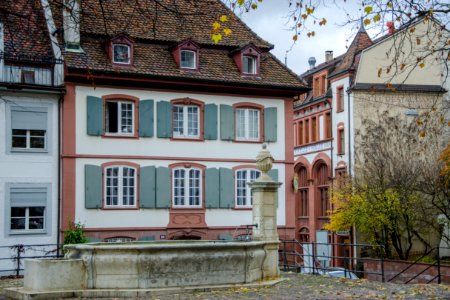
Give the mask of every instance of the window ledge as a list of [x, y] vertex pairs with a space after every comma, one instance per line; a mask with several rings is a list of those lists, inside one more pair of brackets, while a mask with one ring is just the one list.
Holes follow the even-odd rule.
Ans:
[[110, 139], [108, 138], [115, 139], [139, 139], [139, 137], [135, 135], [128, 135], [112, 134], [106, 134], [102, 135], [102, 138], [105, 138]]
[[252, 209], [252, 207], [235, 207], [231, 210], [244, 211], [251, 211]]
[[102, 210], [138, 210], [141, 208], [137, 207], [103, 207]]
[[48, 233], [47, 230], [20, 230], [14, 231], [16, 230], [11, 230], [7, 233], [11, 236], [14, 235], [31, 235], [46, 234]]
[[189, 141], [200, 142], [204, 142], [204, 138], [202, 137], [172, 137], [171, 140], [174, 141]]
[[234, 142], [237, 143], [251, 143], [255, 144], [262, 143], [264, 142], [261, 140], [239, 140], [235, 139]]
[[11, 148], [10, 152], [13, 153], [47, 153], [50, 152], [46, 149], [35, 149], [17, 148]]

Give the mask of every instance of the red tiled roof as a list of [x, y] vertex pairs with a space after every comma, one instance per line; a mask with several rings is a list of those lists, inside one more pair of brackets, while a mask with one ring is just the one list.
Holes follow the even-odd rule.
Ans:
[[359, 55], [362, 50], [372, 45], [373, 43], [366, 31], [361, 27], [344, 56], [341, 63], [339, 64], [330, 76], [332, 76], [351, 69], [354, 70], [356, 69], [359, 62]]
[[46, 22], [40, 1], [18, 0], [0, 0], [0, 19], [4, 24], [4, 50], [7, 59], [13, 59], [20, 56], [22, 57], [26, 56], [30, 58], [41, 59], [53, 59], [54, 57], [48, 31]]
[[[95, 73], [103, 72], [108, 73], [115, 72], [128, 75], [174, 77], [182, 77], [190, 79], [209, 80], [256, 85], [287, 87], [298, 89], [303, 89], [304, 85], [297, 75], [287, 68], [268, 52], [273, 46], [259, 37], [241, 21], [236, 17], [229, 20], [226, 25], [233, 30], [231, 35], [225, 38], [216, 46], [211, 39], [211, 30], [213, 22], [223, 15], [230, 15], [228, 8], [219, 0], [163, 0], [159, 1], [149, 0], [111, 0], [107, 1], [93, 0], [82, 0], [81, 27], [81, 47], [85, 53], [65, 53], [65, 62], [69, 69], [82, 71], [88, 69]], [[131, 37], [135, 42], [134, 47], [133, 66], [128, 68], [113, 66], [108, 58], [105, 46], [110, 38], [120, 34], [125, 34]], [[262, 52], [260, 62], [260, 74], [259, 78], [242, 76], [230, 54], [233, 50], [251, 43], [260, 48]], [[170, 46], [180, 42], [189, 39], [200, 45], [199, 56], [199, 72], [185, 71], [178, 68], [170, 52]], [[52, 4], [57, 27], [62, 27], [61, 14], [61, 8], [57, 6], [54, 0]]]

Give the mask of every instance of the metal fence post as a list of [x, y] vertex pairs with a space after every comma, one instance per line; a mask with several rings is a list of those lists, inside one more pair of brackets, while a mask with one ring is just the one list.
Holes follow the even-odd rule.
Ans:
[[20, 274], [20, 265], [21, 255], [22, 245], [16, 245], [15, 247], [17, 248], [16, 255], [16, 276], [17, 278]]
[[441, 284], [441, 276], [440, 259], [440, 248], [438, 245], [437, 250], [437, 263], [438, 279], [438, 284]]
[[316, 274], [316, 262], [315, 253], [316, 245], [314, 241], [312, 243], [312, 262], [313, 274]]
[[384, 267], [384, 247], [382, 247], [381, 258], [381, 271], [382, 281], [384, 284], [385, 280]]
[[287, 252], [286, 245], [286, 240], [283, 240], [283, 254], [284, 264], [283, 269], [286, 273], [287, 269], [286, 268], [288, 261], [287, 262], [287, 257], [286, 250]]

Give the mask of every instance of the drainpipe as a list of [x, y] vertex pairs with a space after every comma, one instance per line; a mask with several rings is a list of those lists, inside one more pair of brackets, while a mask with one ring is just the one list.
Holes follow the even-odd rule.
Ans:
[[[348, 168], [349, 176], [353, 175], [352, 174], [352, 164], [351, 160], [352, 156], [351, 151], [351, 122], [350, 124], [351, 119], [350, 102], [350, 96], [351, 92], [349, 87], [347, 90], [348, 100], [348, 126], [347, 124], [348, 130]], [[350, 84], [352, 78], [350, 76], [349, 81]]]
[[62, 199], [61, 194], [62, 190], [61, 186], [62, 182], [61, 178], [62, 174], [61, 153], [62, 133], [61, 129], [62, 123], [62, 106], [61, 104], [65, 96], [61, 95], [58, 101], [58, 146], [57, 157], [58, 179], [58, 195], [57, 222], [57, 254], [59, 257], [60, 253], [61, 233], [61, 215]]

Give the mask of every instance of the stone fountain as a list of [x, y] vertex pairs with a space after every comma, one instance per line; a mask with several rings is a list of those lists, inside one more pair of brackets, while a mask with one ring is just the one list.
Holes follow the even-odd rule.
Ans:
[[253, 241], [163, 241], [120, 243], [95, 243], [71, 245], [64, 246], [67, 252], [64, 259], [30, 259], [25, 261], [24, 287], [6, 289], [6, 296], [11, 299], [90, 298], [144, 298], [162, 294], [223, 288], [238, 286], [256, 286], [279, 283], [277, 222], [276, 217], [276, 198], [277, 190], [281, 183], [274, 182], [268, 174], [274, 160], [264, 144], [262, 149], [258, 154], [256, 161], [257, 168], [261, 171], [261, 176], [254, 182], [250, 184], [253, 194]]

